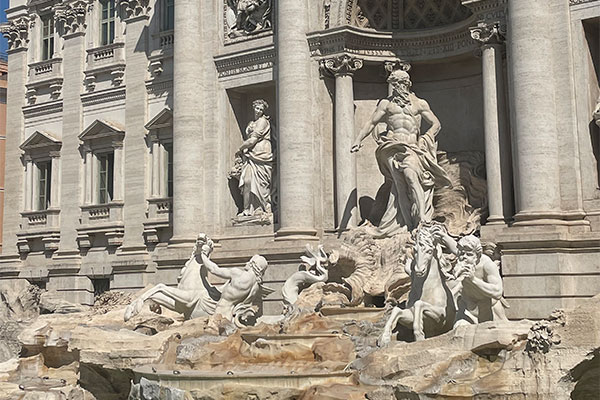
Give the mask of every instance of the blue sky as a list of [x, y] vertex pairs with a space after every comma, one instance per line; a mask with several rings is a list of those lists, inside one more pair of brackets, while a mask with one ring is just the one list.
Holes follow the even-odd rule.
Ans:
[[[9, 7], [9, 0], [0, 0], [0, 22], [5, 22], [6, 20], [5, 10]], [[6, 53], [7, 49], [7, 43], [6, 39], [2, 36], [0, 34], [0, 53]]]

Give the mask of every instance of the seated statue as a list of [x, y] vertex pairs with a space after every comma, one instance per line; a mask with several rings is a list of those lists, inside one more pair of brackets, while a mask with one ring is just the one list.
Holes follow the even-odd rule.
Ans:
[[235, 24], [229, 35], [231, 37], [235, 37], [249, 34], [253, 32], [257, 32], [270, 27], [271, 25], [271, 0], [228, 0], [228, 5], [235, 15]]
[[[178, 279], [178, 284], [176, 288], [170, 287], [163, 284], [159, 284], [147, 291], [126, 308], [124, 316], [125, 322], [137, 314], [142, 310], [145, 301], [150, 300], [169, 309], [183, 314], [186, 319], [191, 319], [196, 317], [221, 315], [225, 319], [233, 323], [238, 327], [252, 323], [258, 309], [256, 302], [264, 294], [268, 294], [262, 284], [262, 278], [268, 266], [266, 259], [258, 254], [254, 256], [241, 268], [222, 268], [209, 259], [213, 249], [213, 242], [204, 234], [200, 234], [197, 238], [193, 253], [182, 269]], [[208, 272], [228, 281], [218, 289], [208, 282]]]
[[489, 257], [484, 252], [479, 238], [472, 235], [465, 236], [457, 242], [444, 231], [438, 229], [436, 233], [444, 243], [447, 249], [459, 258], [453, 271], [457, 281], [452, 289], [456, 302], [457, 311], [454, 326], [469, 324], [476, 324], [482, 322], [496, 320], [507, 320], [504, 309], [505, 305], [502, 297], [503, 291], [503, 284], [498, 265]]

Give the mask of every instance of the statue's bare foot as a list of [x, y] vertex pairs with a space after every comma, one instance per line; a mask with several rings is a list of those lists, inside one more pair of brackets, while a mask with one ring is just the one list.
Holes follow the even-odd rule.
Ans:
[[144, 303], [140, 297], [130, 304], [130, 306], [129, 304], [125, 310], [124, 315], [124, 321], [126, 322], [141, 311], [143, 307], [143, 303]]

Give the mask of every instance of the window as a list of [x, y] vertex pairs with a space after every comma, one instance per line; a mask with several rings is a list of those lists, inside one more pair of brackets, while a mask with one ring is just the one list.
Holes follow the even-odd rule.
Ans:
[[98, 172], [98, 204], [104, 204], [109, 203], [113, 198], [114, 193], [113, 190], [113, 179], [114, 157], [114, 153], [106, 153], [98, 155], [98, 161], [99, 165]]
[[42, 17], [42, 61], [48, 60], [53, 57], [54, 51], [54, 20], [52, 15]]
[[163, 0], [162, 4], [161, 23], [161, 31], [168, 31], [174, 29], [174, 0]]
[[172, 143], [168, 143], [163, 145], [164, 149], [165, 149], [167, 161], [166, 164], [167, 188], [167, 196], [172, 198], [173, 194], [173, 147]]
[[100, 23], [101, 27], [101, 45], [105, 45], [112, 44], [115, 38], [115, 0], [101, 0], [101, 19]]
[[37, 210], [47, 210], [50, 204], [51, 182], [51, 162], [49, 161], [35, 163], [38, 169], [38, 187]]

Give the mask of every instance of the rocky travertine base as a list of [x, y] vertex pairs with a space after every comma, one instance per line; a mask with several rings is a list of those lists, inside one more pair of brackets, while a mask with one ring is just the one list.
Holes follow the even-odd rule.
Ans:
[[[127, 323], [123, 323], [123, 305], [126, 295], [112, 294], [89, 310], [64, 314], [22, 315], [17, 328], [20, 357], [0, 363], [0, 398], [7, 399], [209, 399], [466, 399], [470, 398], [499, 399], [597, 399], [600, 391], [600, 295], [575, 309], [555, 314], [547, 321], [493, 322], [458, 328], [446, 334], [415, 343], [393, 342], [380, 350], [375, 343], [385, 317], [383, 312], [339, 308], [335, 311], [324, 307], [321, 314], [300, 314], [284, 322], [263, 324], [227, 335], [228, 329], [224, 324], [209, 324], [205, 318], [182, 322], [180, 316], [164, 310], [160, 315], [147, 309]], [[11, 308], [16, 311], [19, 302], [13, 298]], [[24, 284], [22, 293], [31, 293]]]

